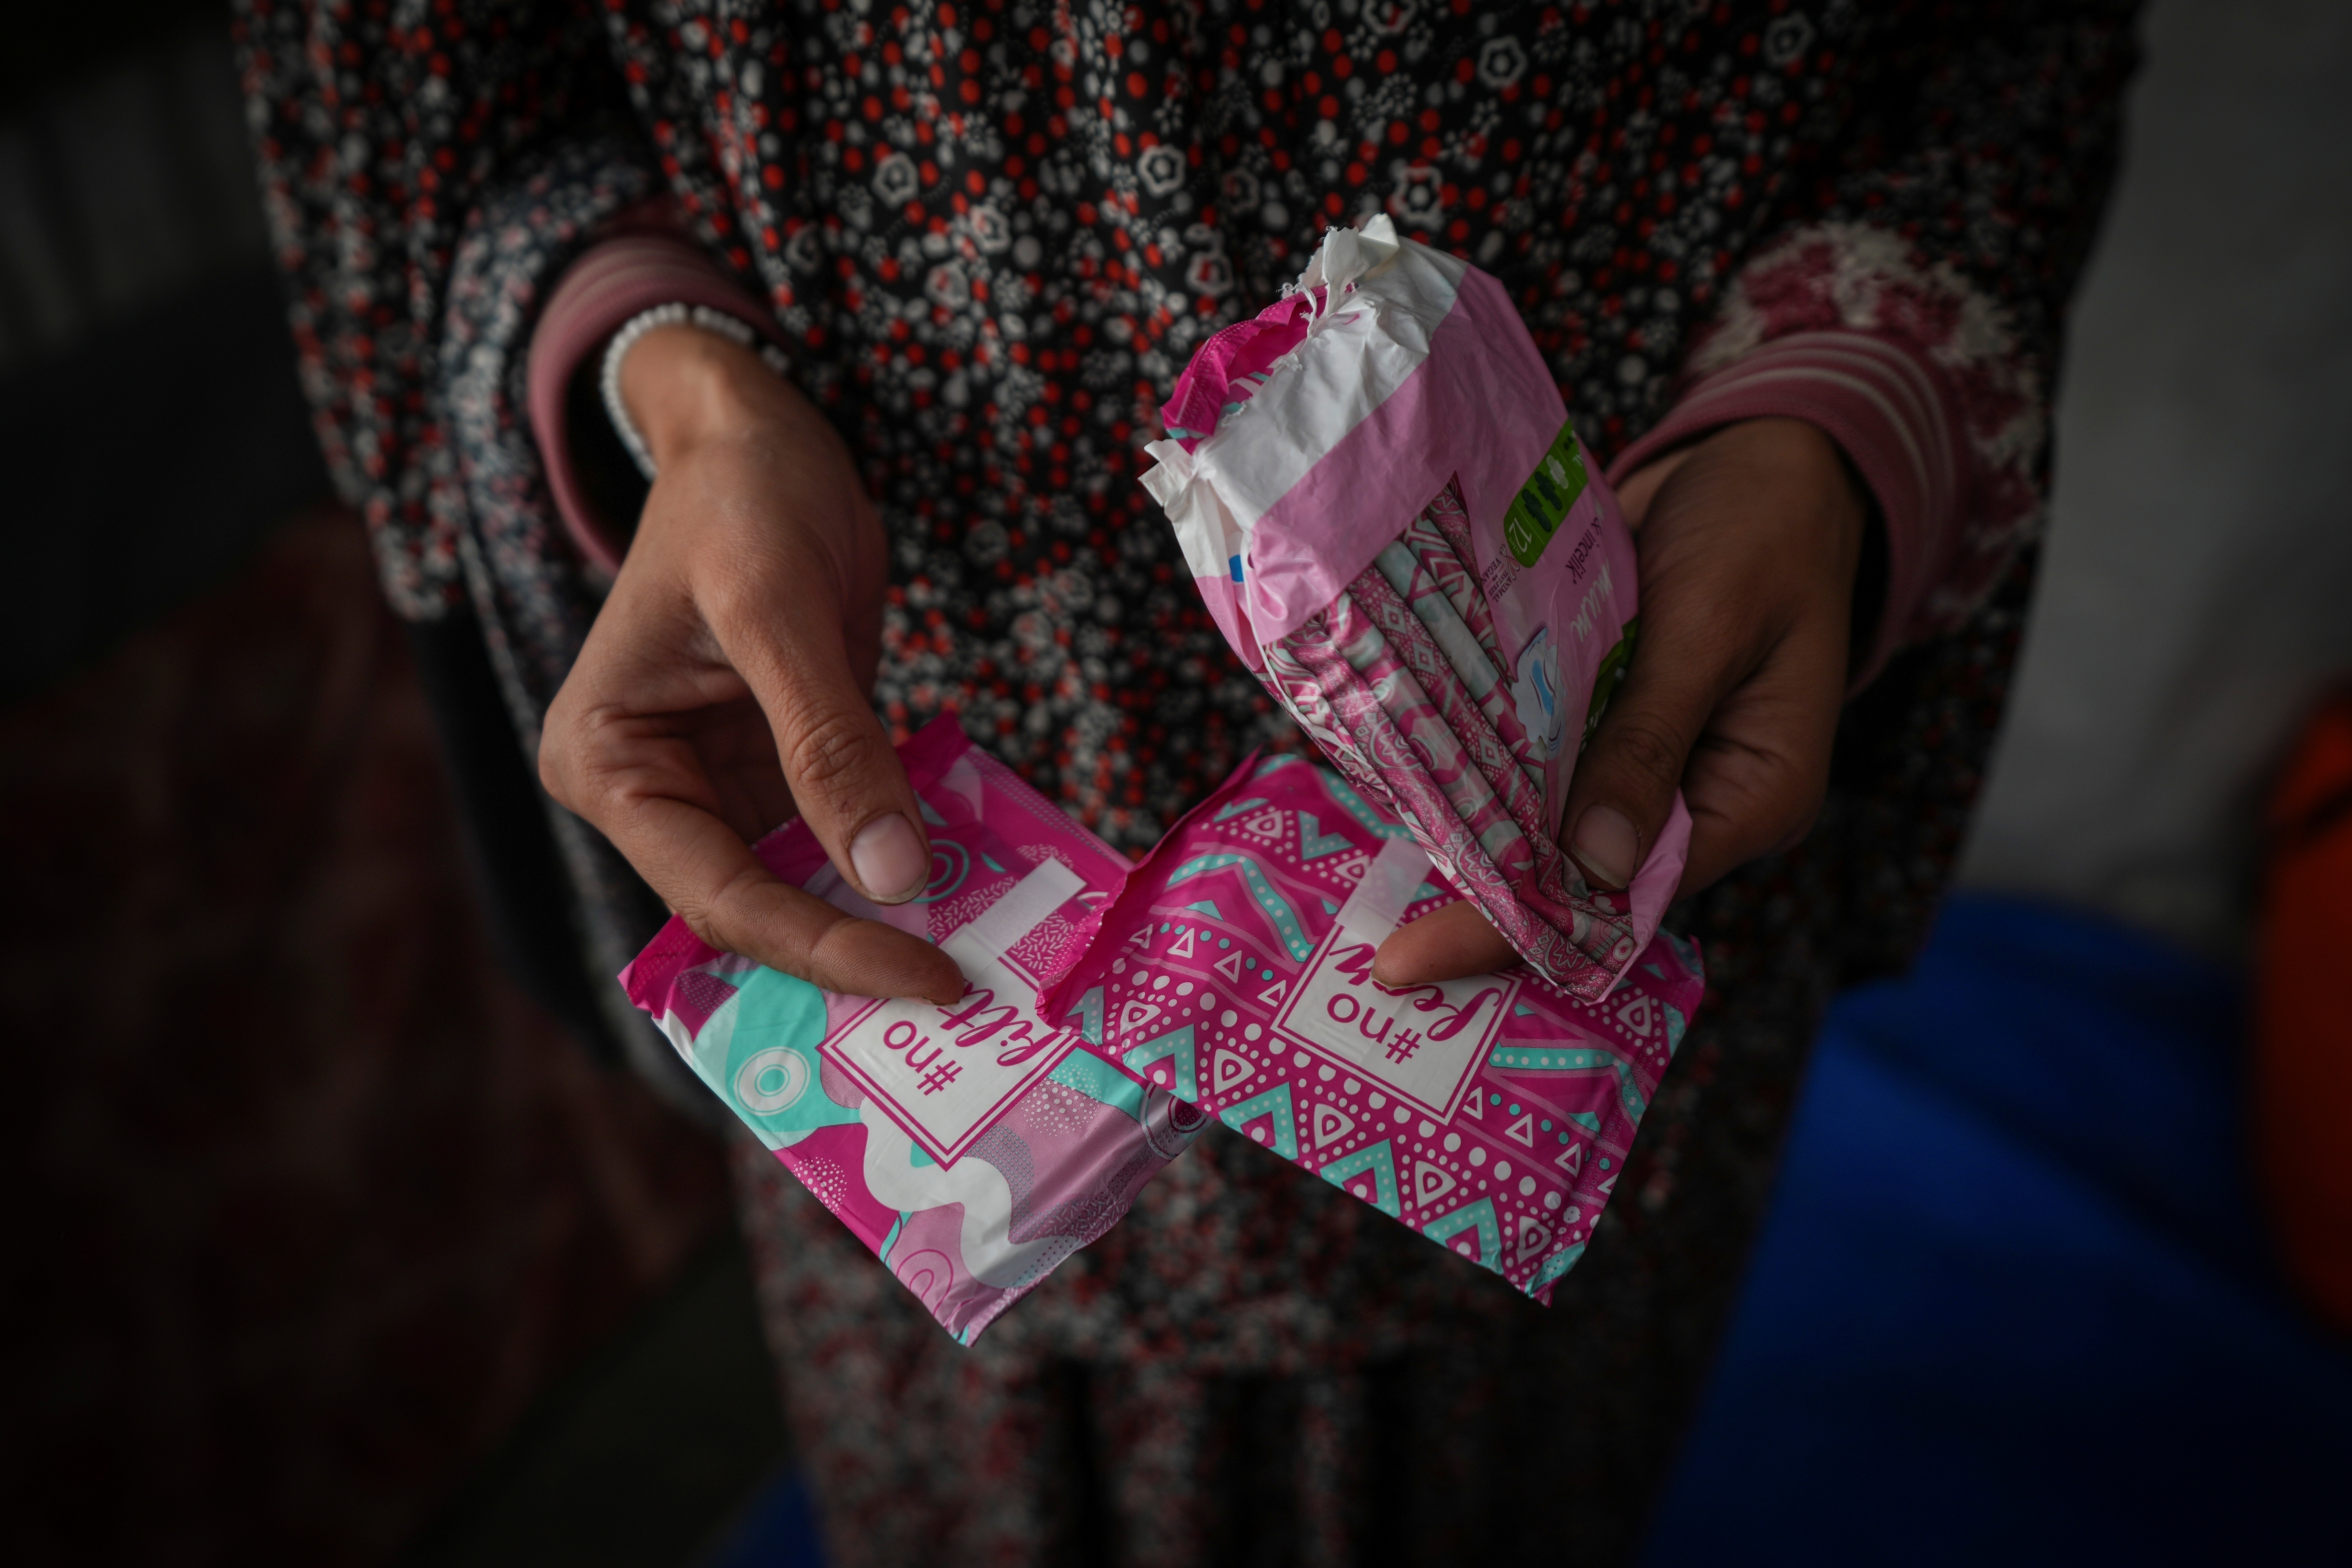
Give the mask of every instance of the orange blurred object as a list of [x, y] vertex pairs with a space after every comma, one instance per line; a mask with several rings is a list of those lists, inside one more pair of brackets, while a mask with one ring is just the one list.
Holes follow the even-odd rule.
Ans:
[[2310, 1305], [2338, 1328], [2352, 1331], [2352, 693], [2323, 705], [2308, 727], [2276, 789], [2267, 824], [2271, 844], [2256, 975], [2255, 1148], [2270, 1211], [2287, 1268]]

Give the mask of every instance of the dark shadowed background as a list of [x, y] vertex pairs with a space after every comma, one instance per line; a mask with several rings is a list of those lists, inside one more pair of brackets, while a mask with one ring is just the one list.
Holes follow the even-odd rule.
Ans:
[[0, 631], [0, 854], [7, 888], [0, 955], [14, 1083], [0, 1105], [0, 1300], [6, 1301], [0, 1534], [16, 1562], [688, 1562], [707, 1552], [784, 1455], [775, 1394], [714, 1140], [593, 1056], [507, 979], [487, 925], [406, 633], [379, 602], [362, 529], [334, 504], [303, 408], [253, 183], [222, 7], [176, 0], [12, 14], [0, 59], [0, 444], [11, 479], [1, 504], [15, 585]]
[[[335, 505], [306, 422], [251, 174], [223, 15], [201, 0], [123, 0], [12, 15], [0, 65], [0, 500], [13, 585], [0, 626], [0, 979], [13, 1079], [0, 1103], [0, 1552], [15, 1562], [682, 1564], [793, 1560], [789, 1458], [718, 1145], [525, 994], [532, 910], [485, 912], [467, 842], [405, 630], [379, 602], [360, 524]], [[1657, 1562], [2102, 1559], [2186, 1560], [2264, 1521], [2263, 1560], [2296, 1560], [2352, 1452], [2352, 1361], [2275, 1288], [2234, 1142], [2241, 960], [2252, 931], [2259, 800], [2302, 714], [2352, 663], [2352, 15], [2338, 0], [2158, 0], [2132, 110], [2130, 164], [2078, 311], [2060, 410], [2054, 523], [2025, 663], [1954, 918], [1911, 985], [1848, 1000], [1827, 1035], [1746, 1306], [1653, 1551]], [[1995, 1188], [2032, 1223], [1990, 1223]]]

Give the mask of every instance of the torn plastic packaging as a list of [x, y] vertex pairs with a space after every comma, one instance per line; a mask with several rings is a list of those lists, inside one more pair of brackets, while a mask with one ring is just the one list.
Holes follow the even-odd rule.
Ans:
[[1590, 1002], [1605, 996], [1654, 934], [1686, 855], [1689, 823], [1680, 800], [1631, 889], [1593, 888], [1556, 842], [1575, 760], [1635, 655], [1637, 573], [1631, 538], [1606, 479], [1589, 466], [1546, 367], [1499, 283], [1459, 259], [1397, 237], [1384, 216], [1358, 230], [1333, 230], [1285, 300], [1205, 342], [1176, 385], [1144, 484], [1167, 511], [1206, 605], [1244, 661], [1356, 787], [1402, 820], [1435, 864], [1545, 979]]

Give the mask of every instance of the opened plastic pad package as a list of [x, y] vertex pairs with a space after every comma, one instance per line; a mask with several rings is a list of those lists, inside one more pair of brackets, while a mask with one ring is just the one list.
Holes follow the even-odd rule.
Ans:
[[1591, 887], [1556, 839], [1574, 763], [1636, 647], [1636, 566], [1629, 532], [1605, 479], [1589, 468], [1550, 375], [1500, 283], [1466, 262], [1397, 236], [1385, 216], [1357, 230], [1333, 229], [1286, 298], [1204, 342], [1176, 384], [1144, 483], [1167, 511], [1203, 597], [1234, 649], [1359, 790], [1402, 820], [1444, 875], [1487, 916], [1534, 971], [1582, 1000], [1600, 1001], [1650, 941], [1685, 858], [1689, 824], [1680, 796], [1641, 874], [1625, 891]]

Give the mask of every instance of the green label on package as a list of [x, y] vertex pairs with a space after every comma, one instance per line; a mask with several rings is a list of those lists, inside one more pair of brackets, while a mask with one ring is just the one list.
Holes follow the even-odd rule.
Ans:
[[1581, 450], [1570, 426], [1564, 423], [1549, 451], [1542, 458], [1509, 507], [1504, 521], [1507, 547], [1522, 567], [1533, 567], [1560, 523], [1587, 486], [1587, 472]]

